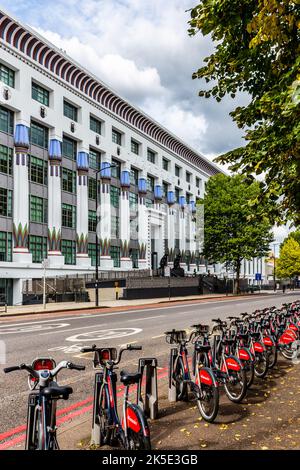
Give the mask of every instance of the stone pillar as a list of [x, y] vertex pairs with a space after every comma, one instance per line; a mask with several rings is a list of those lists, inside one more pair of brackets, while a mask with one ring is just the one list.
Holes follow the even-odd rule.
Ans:
[[88, 180], [89, 158], [88, 153], [82, 151], [77, 154], [77, 209], [76, 243], [77, 247], [76, 264], [82, 267], [91, 267], [91, 260], [88, 256]]
[[101, 269], [113, 269], [113, 261], [110, 255], [111, 231], [111, 213], [110, 192], [111, 170], [110, 165], [112, 164], [108, 161], [102, 161], [101, 164], [101, 171], [100, 175], [101, 177], [100, 198], [98, 198], [98, 204], [97, 213], [100, 220], [100, 233], [98, 233], [98, 226], [97, 231], [99, 240], [100, 256], [100, 263]]
[[154, 192], [154, 209], [159, 210], [160, 210], [160, 206], [162, 199], [163, 194], [162, 193], [162, 186], [158, 184], [159, 185], [155, 185]]
[[48, 156], [49, 154], [48, 175], [48, 254], [49, 266], [54, 267], [58, 267], [64, 265], [64, 258], [61, 252], [61, 226], [62, 222], [61, 193], [61, 161], [62, 157], [61, 152], [61, 142], [56, 139], [51, 139], [50, 142]]
[[175, 199], [175, 195], [174, 191], [168, 191], [167, 195], [168, 211], [167, 209], [168, 238], [168, 250], [169, 254], [168, 261], [168, 266], [173, 267], [174, 258], [175, 254], [174, 252], [175, 248], [175, 218], [174, 209]]
[[138, 184], [138, 189], [139, 193], [138, 198], [138, 231], [139, 253], [139, 269], [145, 269], [150, 268], [149, 253], [150, 255], [149, 238], [149, 232], [148, 213], [147, 208], [145, 204], [145, 197], [147, 193], [147, 182], [145, 178], [140, 178]]
[[179, 201], [179, 232], [180, 238], [179, 243], [180, 251], [182, 258], [180, 265], [183, 269], [186, 269], [186, 264], [184, 260], [186, 247], [186, 226], [185, 228], [186, 223], [185, 210], [186, 201], [184, 196], [180, 196]]
[[121, 174], [121, 186], [120, 209], [120, 256], [121, 268], [126, 270], [128, 269], [132, 269], [132, 261], [129, 255], [130, 231], [130, 211], [129, 200], [130, 178], [130, 171], [126, 169]]
[[29, 191], [28, 168], [29, 131], [29, 128], [25, 125], [21, 124], [17, 124], [15, 130], [14, 141], [15, 153], [14, 151], [13, 170], [13, 237], [14, 241], [13, 254], [13, 261], [21, 263], [32, 263], [32, 257], [28, 247], [29, 223]]

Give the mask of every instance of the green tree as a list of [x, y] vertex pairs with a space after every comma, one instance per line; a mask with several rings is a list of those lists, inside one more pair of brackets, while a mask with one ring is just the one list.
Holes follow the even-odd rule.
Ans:
[[291, 279], [300, 274], [300, 244], [292, 237], [288, 237], [282, 246], [280, 252], [280, 256], [277, 262], [277, 266], [276, 271], [279, 278], [287, 279], [287, 278]]
[[271, 225], [268, 218], [249, 205], [248, 200], [258, 196], [260, 189], [258, 182], [247, 183], [241, 175], [229, 176], [223, 174], [219, 174], [210, 178], [206, 186], [206, 191], [204, 199], [200, 202], [204, 204], [204, 241], [203, 254], [207, 259], [211, 259], [215, 262], [223, 263], [228, 267], [232, 268], [236, 274], [237, 284], [237, 290], [239, 293], [239, 284], [242, 259], [250, 259], [267, 255], [269, 251], [269, 246], [273, 239], [271, 231]]
[[230, 164], [233, 171], [239, 170], [251, 180], [255, 174], [264, 176], [259, 197], [252, 201], [259, 206], [263, 200], [279, 200], [279, 205], [271, 207], [273, 220], [279, 222], [283, 219], [293, 220], [296, 225], [300, 225], [300, 30], [300, 0], [202, 0], [191, 12], [190, 28], [189, 32], [192, 36], [199, 32], [212, 37], [215, 45], [213, 53], [204, 59], [204, 65], [192, 76], [213, 84], [205, 86], [198, 94], [207, 98], [213, 96], [219, 102], [228, 93], [233, 99], [239, 91], [249, 94], [249, 105], [238, 107], [230, 113], [237, 125], [245, 131], [246, 145], [218, 157], [217, 161]]

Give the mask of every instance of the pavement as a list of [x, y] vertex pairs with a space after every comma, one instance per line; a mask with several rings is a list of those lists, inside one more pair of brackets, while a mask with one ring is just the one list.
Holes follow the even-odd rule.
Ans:
[[[199, 415], [193, 403], [183, 403], [169, 404], [167, 400], [167, 371], [169, 348], [164, 339], [164, 331], [171, 328], [187, 328], [195, 322], [207, 322], [216, 317], [225, 318], [229, 315], [273, 305], [280, 305], [284, 302], [300, 299], [299, 293], [275, 295], [256, 295], [239, 297], [206, 299], [140, 306], [128, 307], [121, 311], [110, 309], [89, 312], [83, 311], [40, 314], [2, 319], [0, 325], [0, 338], [6, 346], [6, 365], [14, 365], [24, 362], [30, 363], [37, 356], [53, 356], [57, 362], [65, 359], [86, 365], [85, 372], [67, 371], [60, 374], [59, 381], [60, 385], [69, 384], [74, 388], [74, 393], [67, 402], [60, 402], [58, 410], [59, 440], [62, 448], [85, 448], [88, 443], [90, 431], [94, 374], [90, 355], [80, 354], [80, 347], [95, 343], [104, 347], [118, 347], [126, 343], [143, 344], [143, 352], [125, 352], [120, 367], [134, 371], [138, 363], [138, 357], [157, 357], [161, 416], [159, 420], [151, 424], [153, 447], [162, 448], [177, 448], [181, 445], [185, 448], [228, 448], [253, 448], [251, 442], [265, 442], [265, 447], [291, 444], [291, 448], [299, 448], [298, 430], [299, 426], [299, 366], [292, 367], [282, 360], [278, 368], [267, 377], [270, 382], [257, 383], [248, 398], [250, 404], [234, 405], [223, 398], [217, 423], [209, 426], [198, 420]], [[26, 373], [22, 371], [5, 375], [0, 372], [0, 426], [0, 449], [23, 449], [28, 394]], [[272, 434], [270, 441], [264, 441], [270, 429], [279, 432], [278, 423], [286, 426], [285, 434], [297, 437], [283, 439], [283, 435]], [[253, 441], [246, 437], [245, 430], [249, 427], [249, 435], [254, 436]], [[253, 416], [248, 410], [251, 406], [256, 407]], [[289, 418], [296, 421], [290, 423]]]

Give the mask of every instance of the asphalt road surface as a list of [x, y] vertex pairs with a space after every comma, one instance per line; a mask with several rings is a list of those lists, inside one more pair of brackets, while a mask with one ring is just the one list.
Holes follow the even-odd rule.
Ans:
[[[93, 372], [90, 355], [82, 355], [79, 350], [82, 346], [95, 344], [105, 347], [117, 347], [129, 343], [144, 345], [142, 351], [125, 352], [120, 367], [135, 371], [140, 356], [158, 358], [159, 369], [167, 366], [169, 348], [164, 339], [164, 331], [174, 328], [185, 329], [196, 322], [208, 322], [213, 318], [225, 318], [230, 315], [274, 305], [279, 306], [283, 303], [298, 299], [300, 294], [270, 295], [260, 297], [219, 300], [212, 301], [190, 302], [178, 305], [159, 306], [116, 312], [106, 311], [102, 313], [52, 314], [44, 318], [37, 316], [0, 320], [0, 340], [6, 343], [6, 366], [18, 365], [23, 362], [30, 364], [35, 357], [53, 357], [57, 363], [62, 360], [69, 360], [73, 362], [86, 365], [85, 372], [71, 371], [61, 371], [58, 381], [61, 385], [68, 384], [72, 385], [74, 392], [67, 402], [60, 402], [60, 407], [69, 407], [93, 395]], [[26, 423], [28, 389], [26, 372], [22, 371], [5, 375], [0, 370], [0, 447], [6, 440], [6, 433]]]

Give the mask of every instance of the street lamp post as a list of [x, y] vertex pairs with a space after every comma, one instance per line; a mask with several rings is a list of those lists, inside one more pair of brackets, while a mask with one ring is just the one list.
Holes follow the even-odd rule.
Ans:
[[273, 246], [274, 251], [273, 258], [274, 265], [273, 268], [273, 276], [274, 288], [274, 292], [276, 292], [276, 261], [276, 246], [281, 244], [279, 243], [274, 243]]
[[113, 168], [119, 166], [115, 164], [113, 164], [104, 167], [97, 171], [96, 172], [96, 225], [96, 259], [95, 280], [95, 304], [97, 308], [99, 305], [99, 292], [98, 288], [99, 274], [99, 247], [98, 226], [98, 202], [99, 204], [98, 195], [98, 175], [103, 171], [107, 169]]

